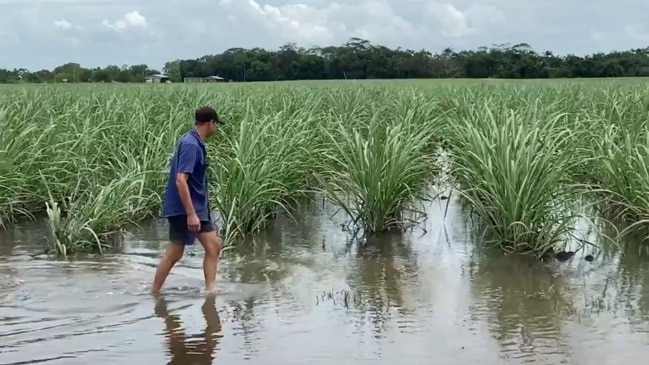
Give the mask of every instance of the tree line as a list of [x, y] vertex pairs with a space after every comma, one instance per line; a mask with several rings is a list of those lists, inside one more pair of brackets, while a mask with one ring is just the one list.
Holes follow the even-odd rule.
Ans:
[[151, 69], [146, 65], [118, 66], [112, 65], [102, 68], [85, 68], [77, 63], [68, 63], [49, 70], [30, 71], [23, 68], [9, 70], [0, 68], [0, 83], [40, 82], [144, 82], [146, 77], [163, 72], [174, 82], [181, 82], [186, 78], [200, 78], [210, 76], [221, 76], [227, 80], [236, 82], [257, 81], [341, 79], [467, 78], [496, 78], [519, 79], [615, 77], [649, 76], [649, 47], [608, 53], [596, 53], [584, 56], [569, 55], [561, 56], [549, 51], [535, 52], [529, 44], [499, 44], [472, 50], [455, 51], [450, 48], [434, 54], [426, 50], [393, 49], [356, 38], [352, 38], [341, 46], [304, 48], [288, 43], [276, 50], [232, 48], [215, 55], [206, 55], [197, 59], [177, 60], [166, 62], [162, 70]]

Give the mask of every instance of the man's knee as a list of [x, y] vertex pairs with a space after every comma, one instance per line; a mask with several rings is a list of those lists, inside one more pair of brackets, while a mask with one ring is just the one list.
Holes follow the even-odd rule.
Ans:
[[182, 259], [184, 252], [184, 244], [175, 242], [172, 242], [165, 255], [165, 258], [169, 261], [173, 263], [175, 263], [180, 260]]
[[199, 239], [204, 248], [206, 257], [217, 259], [219, 258], [220, 252], [222, 248], [221, 242], [215, 230], [214, 230], [200, 234]]

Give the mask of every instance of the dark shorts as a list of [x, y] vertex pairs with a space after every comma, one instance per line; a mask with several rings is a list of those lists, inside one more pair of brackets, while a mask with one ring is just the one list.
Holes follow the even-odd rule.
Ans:
[[[188, 245], [192, 245], [199, 234], [188, 230], [187, 223], [187, 216], [175, 216], [167, 218], [169, 225], [169, 240], [172, 242], [176, 242]], [[215, 231], [215, 227], [211, 220], [200, 221], [201, 224], [200, 233], [205, 233]]]

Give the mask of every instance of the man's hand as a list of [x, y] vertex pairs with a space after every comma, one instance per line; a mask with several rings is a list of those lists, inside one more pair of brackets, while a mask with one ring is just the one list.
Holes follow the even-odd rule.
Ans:
[[187, 220], [187, 222], [188, 230], [192, 232], [199, 232], [201, 228], [200, 220], [196, 214], [191, 214], [193, 215], [188, 215]]

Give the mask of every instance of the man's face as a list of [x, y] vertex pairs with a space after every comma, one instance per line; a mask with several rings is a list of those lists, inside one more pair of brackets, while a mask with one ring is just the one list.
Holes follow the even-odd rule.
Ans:
[[214, 120], [212, 120], [209, 125], [209, 134], [211, 135], [215, 133], [216, 132], [218, 123]]

